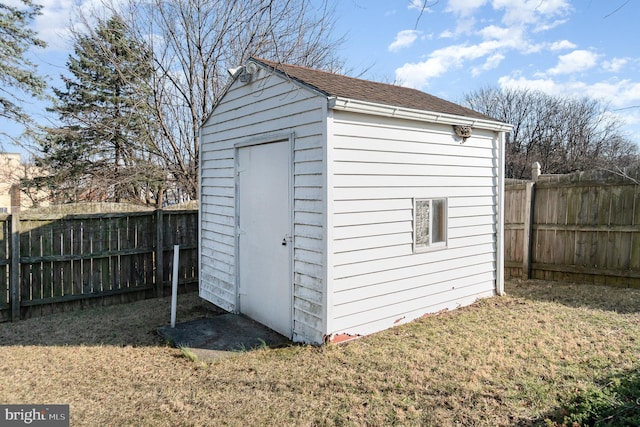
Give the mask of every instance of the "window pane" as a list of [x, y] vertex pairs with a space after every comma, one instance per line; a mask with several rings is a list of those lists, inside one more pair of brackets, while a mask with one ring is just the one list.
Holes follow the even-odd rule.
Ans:
[[443, 199], [432, 200], [433, 208], [433, 232], [432, 241], [433, 243], [445, 241], [446, 236], [445, 235], [446, 220], [445, 219], [445, 200]]
[[429, 227], [430, 207], [429, 200], [415, 200], [415, 231], [416, 235], [415, 240], [416, 245], [425, 246], [429, 246]]

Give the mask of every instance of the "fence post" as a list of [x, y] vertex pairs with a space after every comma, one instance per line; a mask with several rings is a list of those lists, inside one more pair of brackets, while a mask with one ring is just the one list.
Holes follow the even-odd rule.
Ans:
[[163, 258], [164, 247], [163, 228], [163, 209], [156, 209], [156, 254], [155, 258], [156, 262], [155, 271], [156, 293], [156, 297], [163, 297], [163, 279], [164, 275], [163, 270], [164, 263]]
[[537, 181], [541, 173], [541, 166], [539, 162], [534, 162], [532, 165], [532, 179], [534, 182]]
[[11, 302], [11, 320], [16, 321], [20, 319], [20, 230], [19, 213], [14, 211], [11, 215], [11, 248], [10, 257], [11, 261], [10, 268], [10, 289], [9, 298]]
[[524, 229], [523, 238], [523, 254], [522, 277], [525, 280], [529, 280], [531, 273], [531, 261], [532, 239], [532, 234], [535, 198], [535, 182], [527, 182], [525, 188], [524, 220], [523, 229]]

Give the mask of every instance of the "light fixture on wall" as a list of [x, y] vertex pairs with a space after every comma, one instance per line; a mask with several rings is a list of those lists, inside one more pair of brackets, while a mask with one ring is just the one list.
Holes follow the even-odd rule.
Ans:
[[258, 70], [258, 66], [253, 62], [248, 62], [245, 66], [245, 70], [247, 74], [254, 75]]
[[245, 67], [241, 66], [237, 66], [239, 67], [230, 68], [227, 70], [231, 77], [234, 77]]
[[239, 79], [242, 83], [247, 83], [252, 80], [252, 75], [248, 73], [245, 71], [244, 71], [240, 74]]
[[455, 133], [458, 137], [462, 138], [462, 143], [464, 143], [472, 134], [472, 130], [471, 126], [463, 125], [453, 125], [453, 128]]
[[250, 62], [246, 64], [247, 65], [230, 68], [226, 71], [234, 78], [237, 77], [243, 83], [247, 83], [251, 81], [253, 77], [258, 71], [258, 67], [254, 62]]
[[255, 63], [251, 62], [248, 62], [243, 68], [242, 66], [242, 71], [239, 77], [239, 80], [244, 83], [247, 83], [251, 81], [253, 77], [257, 72], [258, 71], [258, 67]]

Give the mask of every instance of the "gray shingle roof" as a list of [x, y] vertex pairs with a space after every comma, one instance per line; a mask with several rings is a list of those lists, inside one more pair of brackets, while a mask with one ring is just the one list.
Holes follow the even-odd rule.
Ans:
[[266, 66], [277, 72], [303, 84], [311, 87], [327, 96], [333, 96], [406, 108], [494, 121], [493, 118], [457, 104], [411, 88], [375, 82], [354, 78], [319, 70], [288, 64], [282, 64], [260, 58], [252, 58], [253, 60]]

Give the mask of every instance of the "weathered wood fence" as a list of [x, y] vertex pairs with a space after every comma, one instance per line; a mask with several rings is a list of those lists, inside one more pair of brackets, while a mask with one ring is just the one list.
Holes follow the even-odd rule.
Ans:
[[0, 322], [41, 315], [51, 312], [71, 310], [93, 304], [110, 304], [170, 294], [174, 244], [180, 246], [179, 285], [181, 291], [197, 289], [198, 274], [197, 255], [198, 210], [156, 210], [156, 211], [98, 214], [43, 214], [27, 213], [0, 216]]
[[589, 283], [640, 288], [640, 184], [640, 168], [615, 173], [601, 171], [581, 172], [565, 175], [541, 175], [533, 182], [507, 182], [505, 194], [505, 276]]

